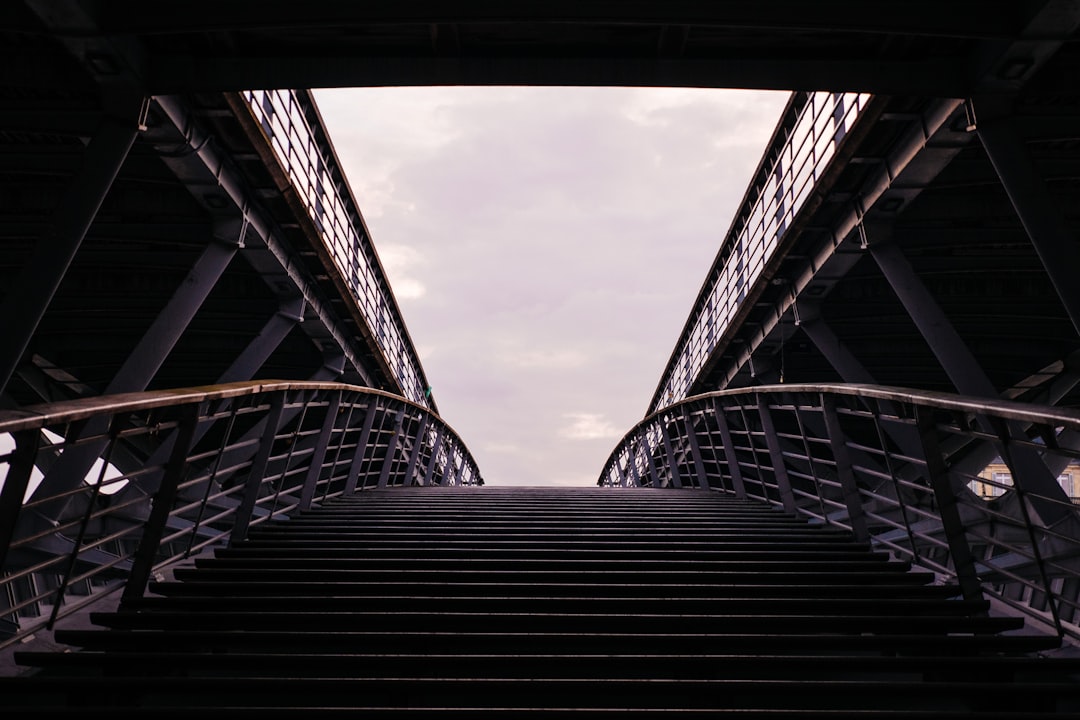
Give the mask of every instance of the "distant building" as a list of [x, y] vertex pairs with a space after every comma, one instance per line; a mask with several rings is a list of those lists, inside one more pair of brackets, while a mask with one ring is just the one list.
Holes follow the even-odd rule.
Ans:
[[[979, 479], [971, 482], [970, 486], [972, 490], [985, 499], [990, 499], [1004, 494], [1013, 485], [1011, 469], [998, 457], [979, 474]], [[1072, 461], [1058, 477], [1058, 481], [1069, 497], [1076, 503], [1080, 503], [1080, 461]]]

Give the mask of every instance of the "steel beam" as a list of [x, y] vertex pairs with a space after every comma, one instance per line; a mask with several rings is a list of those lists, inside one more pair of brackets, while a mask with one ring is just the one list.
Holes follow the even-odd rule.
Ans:
[[[211, 242], [196, 261], [191, 270], [118, 371], [103, 393], [107, 395], [145, 390], [147, 386], [217, 282], [237, 250], [240, 237], [235, 237], [231, 243]], [[107, 428], [107, 418], [91, 418], [80, 430], [73, 430], [65, 440], [72, 443], [82, 437], [89, 439], [84, 443], [68, 447], [45, 474], [40, 486], [44, 493], [55, 495], [82, 482], [92, 465], [100, 456], [108, 441], [104, 434]], [[41, 507], [38, 512], [49, 520], [58, 520], [65, 504]]]
[[[868, 245], [871, 255], [954, 385], [961, 394], [997, 399], [999, 395], [981, 367], [896, 244], [878, 241]], [[1037, 454], [1024, 448], [1016, 448], [1012, 453], [1014, 482], [1037, 494], [1059, 501], [1068, 501], [1068, 497], [1057, 481], [1056, 477]], [[1054, 503], [1044, 504], [1042, 511], [1051, 515], [1041, 518], [1049, 524], [1065, 511]], [[1012, 428], [1015, 436], [1023, 435], [1022, 430]]]

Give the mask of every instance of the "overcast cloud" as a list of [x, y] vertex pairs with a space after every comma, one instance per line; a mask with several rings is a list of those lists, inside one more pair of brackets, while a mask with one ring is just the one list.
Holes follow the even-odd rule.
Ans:
[[382, 88], [315, 91], [316, 100], [390, 281], [441, 414], [468, 445], [488, 485], [594, 485], [607, 458], [623, 434], [642, 418], [693, 303], [789, 93], [727, 90], [583, 88], [470, 88]]

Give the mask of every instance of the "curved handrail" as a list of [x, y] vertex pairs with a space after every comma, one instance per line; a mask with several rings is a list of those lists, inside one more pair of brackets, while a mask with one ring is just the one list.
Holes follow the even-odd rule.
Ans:
[[[967, 598], [987, 598], [1052, 628], [1060, 636], [1080, 642], [1080, 509], [1058, 481], [1058, 474], [1080, 460], [1080, 412], [1071, 409], [895, 387], [851, 384], [781, 384], [699, 394], [654, 412], [635, 425], [612, 450], [598, 479], [598, 485], [700, 488], [755, 498], [811, 520], [850, 529], [854, 535], [935, 572], [942, 582], [958, 582]], [[992, 461], [1007, 465], [1009, 473], [990, 478], [984, 471]]]
[[[9, 439], [9, 450], [0, 455], [0, 597], [12, 600], [0, 609], [0, 648], [116, 591], [137, 597], [162, 568], [213, 546], [242, 539], [253, 525], [287, 516], [332, 499], [370, 489], [420, 485], [483, 485], [477, 464], [455, 431], [426, 407], [389, 392], [332, 382], [256, 381], [85, 398], [0, 412], [0, 436]], [[88, 474], [35, 485], [61, 453], [84, 454], [92, 461], [70, 466], [98, 468]]]

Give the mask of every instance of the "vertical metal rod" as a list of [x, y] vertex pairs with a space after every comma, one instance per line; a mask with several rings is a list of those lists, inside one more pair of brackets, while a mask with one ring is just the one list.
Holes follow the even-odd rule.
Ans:
[[820, 403], [841, 489], [848, 515], [848, 520], [855, 539], [859, 541], [869, 541], [869, 533], [851, 460], [845, 434], [842, 429], [837, 411], [835, 398], [831, 394], [821, 393]]
[[770, 407], [764, 395], [759, 394], [757, 400], [758, 410], [764, 436], [773, 468], [773, 473], [784, 510], [793, 513], [797, 511], [789, 476], [787, 472], [786, 463], [779, 445], [779, 439], [776, 435]]
[[794, 413], [799, 432], [803, 442], [804, 452], [814, 486], [819, 505], [819, 510], [823, 521], [828, 522], [830, 513], [826, 506], [825, 493], [822, 481], [817, 472], [817, 465], [810, 442], [808, 432], [797, 399], [793, 404]]
[[[368, 399], [365, 410], [364, 422], [350, 466], [350, 471], [343, 494], [350, 495], [356, 492], [360, 469], [367, 456], [367, 446], [374, 421], [378, 409], [378, 397], [373, 396]], [[366, 486], [366, 479], [364, 485]]]
[[331, 465], [332, 471], [331, 481], [327, 482], [321, 498], [321, 502], [326, 502], [333, 484], [334, 471], [340, 463], [342, 451], [345, 444], [345, 440], [349, 431], [353, 427], [352, 418], [356, 405], [355, 401], [349, 401], [345, 420], [342, 424], [339, 439], [335, 446], [335, 454], [334, 459]]
[[957, 501], [948, 478], [948, 470], [938, 443], [936, 426], [932, 410], [915, 406], [916, 423], [918, 428], [929, 478], [937, 503], [942, 525], [953, 562], [954, 570], [964, 598], [970, 601], [983, 601], [982, 587], [978, 578], [972, 553], [967, 540]]
[[301, 393], [302, 403], [300, 413], [288, 444], [288, 450], [281, 467], [280, 476], [274, 484], [273, 499], [271, 503], [269, 514], [271, 517], [277, 511], [279, 499], [285, 487], [293, 457], [297, 449], [297, 438], [304, 425], [307, 413], [314, 396], [314, 392], [310, 397], [307, 393]]
[[702, 459], [694, 422], [688, 406], [684, 405], [683, 410], [684, 423], [687, 430], [687, 439], [694, 464], [695, 470], [697, 477], [697, 485], [706, 490], [710, 489], [709, 481], [704, 466]]
[[900, 484], [897, 469], [893, 466], [891, 454], [880, 419], [881, 411], [880, 402], [872, 410], [872, 415], [879, 444], [882, 450], [887, 472], [892, 481], [893, 489], [910, 545], [913, 560], [918, 560], [920, 556], [919, 550], [908, 513], [908, 508], [903, 498], [903, 489]]
[[[739, 414], [742, 420], [742, 429], [749, 447], [756, 474], [754, 478], [761, 492], [760, 498], [767, 502], [774, 503], [777, 501], [770, 496], [767, 484], [765, 483], [764, 474], [758, 454], [758, 448], [755, 444], [753, 434], [745, 408], [740, 402], [738, 408]], [[748, 493], [751, 497], [755, 497], [752, 494]]]
[[199, 417], [204, 414], [204, 408], [200, 404], [186, 407], [182, 410], [171, 454], [166, 464], [165, 471], [154, 498], [138, 546], [133, 554], [132, 567], [122, 595], [121, 602], [142, 597], [152, 572], [155, 561], [178, 491], [178, 487], [187, 467], [188, 455], [192, 447], [195, 430]]
[[741, 469], [724, 410], [719, 404], [718, 400], [714, 399], [713, 403], [714, 411], [714, 417], [716, 418], [723, 446], [722, 448], [731, 478], [734, 494], [741, 499], [745, 499], [747, 495]]
[[90, 495], [83, 513], [76, 536], [72, 542], [71, 550], [64, 570], [60, 575], [60, 582], [56, 589], [50, 616], [46, 624], [47, 629], [52, 630], [65, 597], [79, 554], [84, 542], [88, 525], [95, 508], [97, 499], [100, 495], [101, 486], [104, 480], [117, 441], [117, 432], [114, 425], [116, 418], [113, 414], [108, 419], [110, 437], [105, 451], [100, 459], [101, 465], [95, 482], [90, 490]]
[[261, 439], [251, 466], [236, 513], [234, 524], [230, 537], [230, 544], [235, 544], [246, 538], [258, 496], [258, 490], [264, 478], [268, 463], [275, 444], [276, 437], [288, 392], [272, 394]]
[[430, 421], [430, 414], [424, 413], [420, 416], [418, 428], [415, 434], [413, 446], [409, 456], [406, 472], [406, 476], [408, 484], [414, 484], [416, 467], [420, 454], [424, 437]]
[[328, 444], [338, 419], [338, 412], [341, 396], [341, 391], [336, 391], [331, 393], [324, 421], [311, 456], [309, 467], [302, 487], [298, 506], [298, 510], [306, 510], [310, 508], [314, 497], [318, 479], [321, 474]]
[[390, 472], [392, 467], [397, 450], [402, 419], [404, 410], [400, 408], [396, 413], [393, 425], [393, 430], [387, 442], [386, 453], [383, 460], [377, 487], [381, 489], [388, 486]]
[[[1036, 534], [1031, 512], [1028, 507], [1027, 492], [1022, 485], [1014, 484], [1014, 488], [1036, 564], [1051, 613], [1053, 623], [1059, 637], [1063, 638], [1065, 633], [1061, 622], [1057, 596], [1053, 590]], [[994, 418], [993, 423], [999, 434], [1001, 441], [1002, 452], [1006, 460], [1011, 452], [1012, 442], [1009, 425], [1000, 418]]]
[[[234, 401], [231, 405], [229, 420], [217, 453], [215, 456], [212, 470], [207, 479], [206, 485], [184, 554], [185, 558], [189, 557], [209, 501], [209, 497], [215, 483], [225, 449], [232, 434], [238, 409], [237, 405]], [[206, 427], [198, 422], [191, 443], [196, 443], [205, 431], [200, 432], [200, 428]]]
[[669, 472], [669, 481], [672, 486], [678, 489], [682, 487], [681, 476], [671, 443], [669, 427], [675, 426], [677, 421], [675, 419], [665, 415], [662, 420], [658, 423], [660, 430]]
[[448, 476], [452, 480], [449, 484], [453, 486], [460, 486], [463, 472], [463, 467], [459, 463], [460, 457], [457, 451], [456, 442], [451, 438], [448, 442], [448, 461], [449, 469]]
[[[653, 459], [654, 455], [654, 449], [649, 440], [649, 430], [645, 428], [642, 437], [642, 443], [646, 465], [648, 472], [648, 487], [659, 488], [661, 481]], [[654, 418], [652, 428], [658, 422]]]
[[422, 485], [431, 485], [433, 480], [433, 474], [439, 450], [441, 446], [445, 430], [444, 426], [441, 423], [437, 428], [436, 436], [432, 444], [430, 452], [430, 456], [422, 478]]

